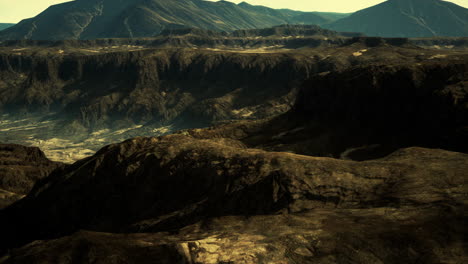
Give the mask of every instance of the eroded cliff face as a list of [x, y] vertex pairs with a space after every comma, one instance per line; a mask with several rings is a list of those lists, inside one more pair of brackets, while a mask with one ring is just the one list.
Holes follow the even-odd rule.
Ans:
[[[358, 38], [347, 39], [338, 46], [326, 46], [293, 50], [272, 47], [248, 48], [244, 46], [239, 47], [159, 49], [136, 45], [136, 43], [122, 45], [121, 40], [101, 40], [94, 43], [74, 41], [28, 45], [20, 46], [5, 46], [0, 49], [0, 104], [2, 115], [0, 126], [0, 141], [41, 147], [54, 160], [72, 162], [90, 155], [105, 145], [137, 136], [155, 136], [186, 128], [201, 127], [232, 120], [245, 120], [269, 118], [288, 111], [294, 103], [296, 95], [304, 80], [319, 73], [332, 72], [330, 76], [342, 81], [329, 89], [326, 83], [318, 83], [332, 97], [341, 93], [336, 87], [346, 86], [347, 82], [359, 69], [344, 76], [340, 71], [360, 65], [365, 73], [367, 65], [414, 66], [431, 62], [448, 62], [458, 64], [466, 59], [464, 51], [431, 50], [415, 47], [405, 39]], [[344, 146], [336, 147], [332, 152], [329, 146], [310, 154], [338, 156]], [[327, 98], [315, 99], [320, 106]]]
[[26, 46], [22, 47], [3, 47], [0, 53], [0, 106], [4, 114], [54, 113], [56, 117], [66, 117], [69, 123], [75, 121], [87, 129], [95, 130], [105, 127], [119, 127], [122, 120], [126, 123], [141, 124], [149, 122], [165, 124], [178, 123], [191, 124], [187, 127], [204, 126], [218, 121], [238, 119], [270, 117], [288, 110], [295, 100], [295, 93], [304, 80], [316, 74], [331, 71], [336, 72], [355, 65], [365, 66], [378, 64], [407, 65], [443, 60], [456, 61], [465, 58], [462, 51], [453, 52], [421, 49], [411, 45], [406, 39], [387, 40], [378, 38], [353, 38], [340, 46], [301, 50], [273, 49], [204, 49], [198, 48], [158, 49], [128, 45], [90, 47], [86, 46], [73, 47], [62, 43], [55, 47]]
[[316, 75], [306, 81], [300, 91], [295, 105], [292, 110], [285, 114], [272, 119], [237, 123], [216, 127], [205, 131], [191, 130], [187, 133], [203, 138], [218, 137], [227, 137], [240, 140], [250, 147], [259, 148], [275, 151], [285, 151], [300, 154], [358, 160], [364, 160], [384, 156], [402, 147], [417, 146], [446, 149], [468, 153], [468, 118], [467, 95], [468, 66], [466, 60], [446, 61], [428, 61], [417, 64], [358, 66], [343, 70]]
[[[72, 55], [62, 56], [58, 54], [51, 57], [40, 56], [2, 55], [0, 61], [2, 100], [1, 105], [4, 111], [15, 112], [25, 112], [52, 111], [78, 121], [86, 127], [112, 125], [119, 120], [126, 119], [135, 123], [149, 122], [172, 123], [178, 120], [196, 125], [205, 125], [215, 121], [242, 118], [242, 114], [236, 114], [235, 109], [251, 108], [253, 117], [265, 117], [285, 111], [293, 101], [293, 90], [312, 72], [318, 71], [313, 59], [305, 56], [281, 54], [271, 54], [265, 55], [201, 52], [186, 50], [153, 50], [148, 51], [113, 53], [86, 56]], [[278, 103], [278, 108], [269, 106]]]
[[[105, 145], [137, 136], [162, 134], [182, 128], [201, 127], [227, 120], [265, 118], [285, 112], [293, 105], [297, 90], [303, 80], [327, 65], [317, 65], [315, 57], [302, 54], [277, 53], [257, 54], [187, 49], [154, 49], [117, 51], [81, 48], [66, 48], [62, 47], [41, 49], [28, 47], [15, 49], [0, 56], [0, 104], [3, 120], [0, 124], [0, 141], [5, 142], [39, 146], [55, 160], [72, 162], [89, 155]], [[57, 148], [58, 144], [67, 148]]]

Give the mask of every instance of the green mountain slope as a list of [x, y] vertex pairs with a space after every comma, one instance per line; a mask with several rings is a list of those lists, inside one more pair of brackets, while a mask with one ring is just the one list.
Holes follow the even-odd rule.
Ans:
[[0, 31], [6, 29], [15, 25], [16, 24], [8, 23], [0, 23]]
[[330, 22], [332, 18], [311, 12], [302, 12], [287, 10], [277, 10], [261, 6], [254, 6], [246, 3], [236, 4], [226, 1], [213, 2], [200, 0], [79, 0], [52, 6], [34, 18], [21, 21], [18, 25], [0, 33], [0, 39], [46, 39], [50, 40], [65, 39], [125, 38], [132, 37], [145, 37], [157, 35], [165, 29], [193, 27], [219, 31], [231, 31], [239, 29], [246, 29], [263, 28], [283, 24], [321, 24]]
[[344, 31], [361, 32], [370, 36], [397, 37], [421, 37], [444, 36], [468, 36], [468, 9], [462, 7], [452, 3], [439, 0], [389, 0], [380, 4], [357, 12], [347, 17], [324, 26], [327, 28], [339, 31]]

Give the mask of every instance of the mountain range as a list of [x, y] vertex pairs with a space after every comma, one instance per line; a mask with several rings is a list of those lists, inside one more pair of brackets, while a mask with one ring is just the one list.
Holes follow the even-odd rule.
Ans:
[[164, 30], [187, 28], [198, 28], [217, 31], [232, 31], [242, 29], [253, 29], [270, 27], [283, 24], [309, 24], [320, 25], [329, 29], [346, 32], [360, 32], [370, 36], [399, 37], [468, 36], [468, 9], [449, 2], [438, 0], [389, 0], [378, 5], [350, 14], [293, 11], [288, 9], [274, 9], [262, 6], [255, 6], [244, 2], [237, 4], [226, 1], [215, 2], [198, 0], [77, 0], [52, 6], [34, 18], [26, 19], [14, 26], [0, 32], [0, 40], [25, 39], [48, 40], [112, 38], [128, 38], [151, 37], [159, 34]]
[[198, 0], [78, 0], [52, 6], [34, 18], [24, 20], [14, 27], [0, 33], [0, 39], [78, 39], [146, 37], [155, 36], [165, 29], [193, 27], [219, 31], [232, 31], [238, 29], [244, 29], [263, 28], [283, 24], [323, 24], [348, 14], [303, 12], [288, 10], [277, 10], [261, 6], [254, 6], [244, 2], [237, 5], [227, 1], [213, 2]]

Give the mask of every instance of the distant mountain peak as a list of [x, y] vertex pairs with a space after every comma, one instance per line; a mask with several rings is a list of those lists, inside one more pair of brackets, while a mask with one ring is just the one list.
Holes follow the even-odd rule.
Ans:
[[324, 26], [327, 28], [339, 31], [348, 31], [361, 32], [369, 36], [394, 37], [421, 37], [450, 36], [459, 37], [468, 36], [468, 9], [464, 8], [453, 3], [439, 0], [387, 0], [386, 2], [358, 11], [350, 16], [336, 21]]

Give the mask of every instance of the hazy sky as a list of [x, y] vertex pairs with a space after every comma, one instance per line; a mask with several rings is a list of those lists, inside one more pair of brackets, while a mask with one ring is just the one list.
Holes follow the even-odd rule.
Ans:
[[[346, 12], [353, 12], [385, 1], [383, 0], [243, 0], [252, 4], [269, 6], [275, 8], [287, 8], [306, 11], [323, 11]], [[0, 0], [0, 23], [5, 22], [15, 23], [25, 18], [33, 17], [41, 12], [51, 5], [64, 2], [69, 2], [66, 0]], [[465, 7], [468, 7], [468, 0], [452, 0], [452, 2]], [[232, 0], [232, 2], [238, 3], [243, 1]]]

